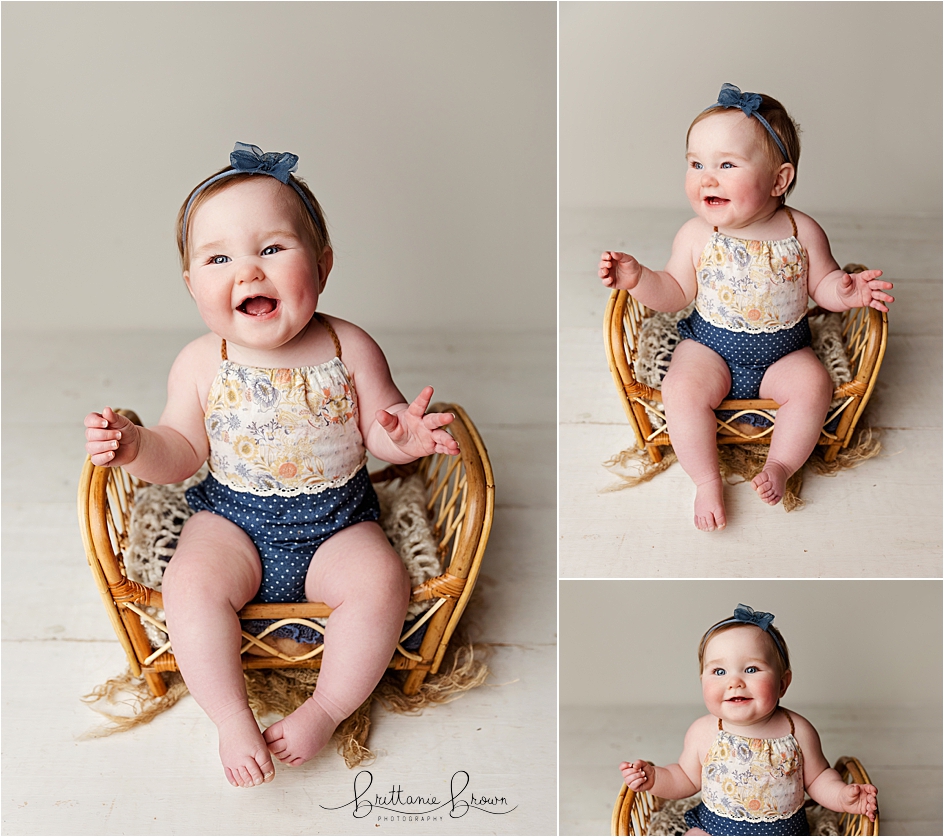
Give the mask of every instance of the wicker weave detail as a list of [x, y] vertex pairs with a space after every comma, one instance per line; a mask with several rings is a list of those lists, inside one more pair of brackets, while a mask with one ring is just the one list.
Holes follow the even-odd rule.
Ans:
[[126, 578], [114, 583], [110, 583], [108, 587], [116, 603], [130, 602], [147, 606], [153, 605], [160, 606], [161, 602], [153, 602], [155, 591], [150, 588]]
[[412, 591], [412, 601], [423, 601], [436, 598], [459, 598], [467, 585], [465, 579], [454, 576], [447, 572], [435, 578], [430, 579], [417, 586]]

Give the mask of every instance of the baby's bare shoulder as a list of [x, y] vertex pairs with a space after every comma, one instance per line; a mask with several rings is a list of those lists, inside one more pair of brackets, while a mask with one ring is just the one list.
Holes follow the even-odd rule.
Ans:
[[815, 728], [808, 719], [791, 709], [784, 709], [788, 713], [793, 722], [795, 736], [799, 738], [810, 737], [814, 736], [818, 738], [818, 734]]
[[331, 326], [337, 335], [342, 351], [342, 356], [346, 364], [353, 373], [355, 366], [374, 363], [383, 358], [383, 353], [376, 341], [362, 328], [350, 322], [334, 316], [320, 314]]
[[214, 333], [207, 333], [184, 346], [175, 360], [171, 370], [171, 384], [184, 385], [192, 384], [205, 393], [216, 374], [222, 359], [222, 340]]
[[714, 229], [701, 218], [697, 216], [688, 221], [681, 227], [676, 235], [673, 246], [673, 252], [684, 251], [691, 254], [696, 259], [704, 249]]
[[701, 745], [710, 745], [716, 736], [718, 729], [718, 719], [714, 716], [709, 714], [701, 717], [691, 724], [686, 734], [686, 740], [690, 740], [694, 743]]
[[793, 216], [797, 227], [798, 237], [801, 242], [811, 239], [816, 240], [825, 239], [825, 233], [817, 221], [807, 214], [791, 207], [790, 211]]

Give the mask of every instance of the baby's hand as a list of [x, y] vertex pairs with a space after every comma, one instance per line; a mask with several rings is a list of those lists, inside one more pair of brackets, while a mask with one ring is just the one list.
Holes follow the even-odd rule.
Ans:
[[877, 789], [874, 785], [862, 784], [848, 784], [840, 795], [840, 801], [845, 812], [853, 814], [865, 814], [873, 823], [877, 812]]
[[418, 458], [434, 453], [457, 455], [460, 449], [454, 438], [442, 428], [454, 421], [455, 415], [448, 413], [439, 413], [425, 414], [433, 393], [433, 387], [426, 386], [408, 408], [396, 413], [390, 413], [385, 410], [376, 411], [376, 420], [386, 432], [394, 444], [413, 457]]
[[94, 465], [114, 467], [126, 464], [134, 460], [138, 452], [139, 438], [138, 427], [128, 419], [115, 413], [110, 407], [105, 407], [101, 414], [92, 412], [83, 420], [86, 431], [86, 449]]
[[649, 790], [653, 787], [655, 780], [655, 770], [654, 766], [643, 760], [637, 760], [631, 763], [625, 762], [620, 763], [620, 769], [624, 779], [625, 784], [632, 790], [637, 792]]
[[639, 282], [642, 272], [642, 267], [633, 256], [621, 252], [611, 251], [606, 251], [601, 256], [598, 273], [605, 287], [632, 290]]
[[889, 310], [887, 305], [894, 302], [894, 298], [883, 291], [893, 288], [893, 283], [882, 281], [877, 281], [882, 274], [881, 270], [869, 270], [858, 273], [846, 274], [839, 281], [838, 292], [840, 296], [851, 308], [862, 307], [872, 307], [884, 312]]

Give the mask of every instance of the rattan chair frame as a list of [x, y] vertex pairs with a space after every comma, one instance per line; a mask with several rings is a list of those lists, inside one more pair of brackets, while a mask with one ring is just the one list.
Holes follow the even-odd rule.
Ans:
[[[398, 646], [388, 667], [408, 671], [403, 687], [405, 694], [416, 694], [428, 673], [436, 673], [476, 583], [494, 516], [494, 479], [486, 448], [473, 422], [458, 404], [436, 403], [429, 408], [435, 412], [453, 413], [457, 419], [448, 427], [460, 446], [460, 456], [431, 455], [404, 466], [389, 466], [370, 475], [373, 483], [384, 483], [418, 473], [423, 476], [427, 492], [427, 507], [444, 566], [444, 573], [413, 588], [412, 601], [433, 601], [433, 606], [422, 615], [428, 627], [416, 654]], [[124, 561], [135, 491], [144, 484], [121, 469], [96, 466], [86, 457], [78, 489], [78, 517], [86, 556], [98, 591], [134, 676], [143, 676], [155, 697], [168, 691], [162, 673], [179, 670], [169, 642], [155, 651], [144, 629], [143, 621], [150, 621], [166, 632], [166, 628], [143, 609], [163, 606], [160, 592], [126, 578]], [[280, 624], [291, 622], [313, 625], [308, 619], [330, 616], [331, 608], [322, 603], [249, 604], [239, 612], [242, 619], [283, 619], [256, 636], [243, 632], [242, 662], [244, 668], [320, 668], [322, 644], [301, 655], [289, 656], [265, 640], [267, 635]], [[130, 410], [122, 413], [140, 425], [140, 419]]]
[[[652, 815], [661, 808], [665, 800], [654, 796], [647, 791], [635, 792], [629, 789], [624, 783], [620, 788], [612, 814], [611, 823], [611, 835], [646, 835]], [[864, 815], [841, 813], [839, 819], [839, 834], [857, 837], [879, 835], [879, 816], [877, 812], [874, 822]], [[868, 774], [857, 758], [845, 756], [837, 760], [835, 768], [846, 783], [871, 784]]]
[[[623, 290], [613, 290], [610, 295], [604, 318], [604, 341], [608, 364], [624, 410], [635, 437], [637, 449], [647, 451], [652, 462], [657, 463], [663, 459], [663, 448], [672, 445], [663, 410], [661, 391], [637, 380], [635, 365], [638, 359], [640, 330], [645, 319], [655, 313]], [[872, 308], [855, 308], [842, 313], [842, 340], [853, 371], [853, 380], [834, 388], [834, 400], [841, 400], [840, 405], [828, 414], [818, 445], [824, 448], [824, 459], [831, 463], [848, 444], [874, 388], [885, 353], [888, 336], [887, 314]], [[780, 407], [775, 401], [767, 399], [730, 399], [722, 402], [717, 409], [734, 411], [734, 415], [725, 421], [718, 417], [718, 444], [769, 444], [776, 420], [771, 411]], [[747, 414], [762, 415], [774, 424], [757, 432], [746, 433], [736, 423]], [[867, 269], [863, 265], [851, 264], [843, 268], [849, 273]], [[815, 317], [829, 312], [814, 307], [808, 316]], [[839, 420], [834, 432], [824, 428], [838, 416]], [[653, 426], [653, 416], [658, 418]]]

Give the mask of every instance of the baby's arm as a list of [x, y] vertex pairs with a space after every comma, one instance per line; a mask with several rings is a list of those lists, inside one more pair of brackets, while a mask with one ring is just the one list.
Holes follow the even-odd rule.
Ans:
[[344, 350], [345, 361], [354, 378], [357, 393], [360, 429], [367, 449], [376, 457], [394, 464], [403, 464], [433, 453], [458, 454], [459, 448], [454, 438], [443, 429], [455, 419], [451, 413], [426, 413], [433, 394], [433, 388], [428, 386], [409, 404], [394, 383], [386, 360], [381, 349], [364, 331], [349, 323], [331, 318]]
[[884, 291], [893, 289], [893, 283], [878, 280], [883, 275], [881, 270], [869, 270], [858, 273], [849, 274], [842, 270], [832, 255], [828, 239], [821, 227], [813, 219], [795, 211], [799, 237], [809, 255], [809, 294], [818, 305], [827, 310], [838, 312], [860, 307], [872, 307], [884, 312], [888, 311], [888, 307], [895, 299]]
[[111, 467], [121, 466], [132, 475], [148, 482], [170, 485], [192, 476], [208, 457], [208, 444], [204, 424], [203, 409], [196, 385], [196, 372], [200, 365], [200, 353], [194, 342], [183, 350], [174, 363], [168, 381], [168, 400], [158, 425], [150, 428], [138, 427], [106, 406], [101, 413], [91, 413], [85, 418], [86, 448], [94, 464]]
[[804, 783], [807, 791], [812, 799], [830, 810], [855, 814], [864, 814], [874, 822], [877, 809], [877, 788], [869, 784], [846, 784], [836, 770], [830, 767], [822, 751], [820, 740], [815, 728], [803, 717], [791, 712], [795, 725], [795, 735], [803, 753], [804, 761]]
[[651, 309], [658, 311], [674, 312], [683, 309], [694, 299], [696, 287], [693, 252], [694, 242], [698, 227], [691, 221], [682, 227], [674, 240], [672, 254], [664, 271], [654, 271], [641, 264], [631, 255], [614, 251], [607, 251], [602, 254], [598, 268], [598, 273], [605, 287], [628, 290], [632, 296]]
[[686, 734], [683, 750], [678, 763], [662, 767], [657, 767], [639, 759], [631, 762], [621, 762], [620, 768], [625, 783], [632, 791], [651, 791], [654, 795], [667, 799], [682, 799], [691, 796], [701, 789], [701, 764], [707, 748], [705, 741], [705, 719], [702, 718], [691, 726]]

